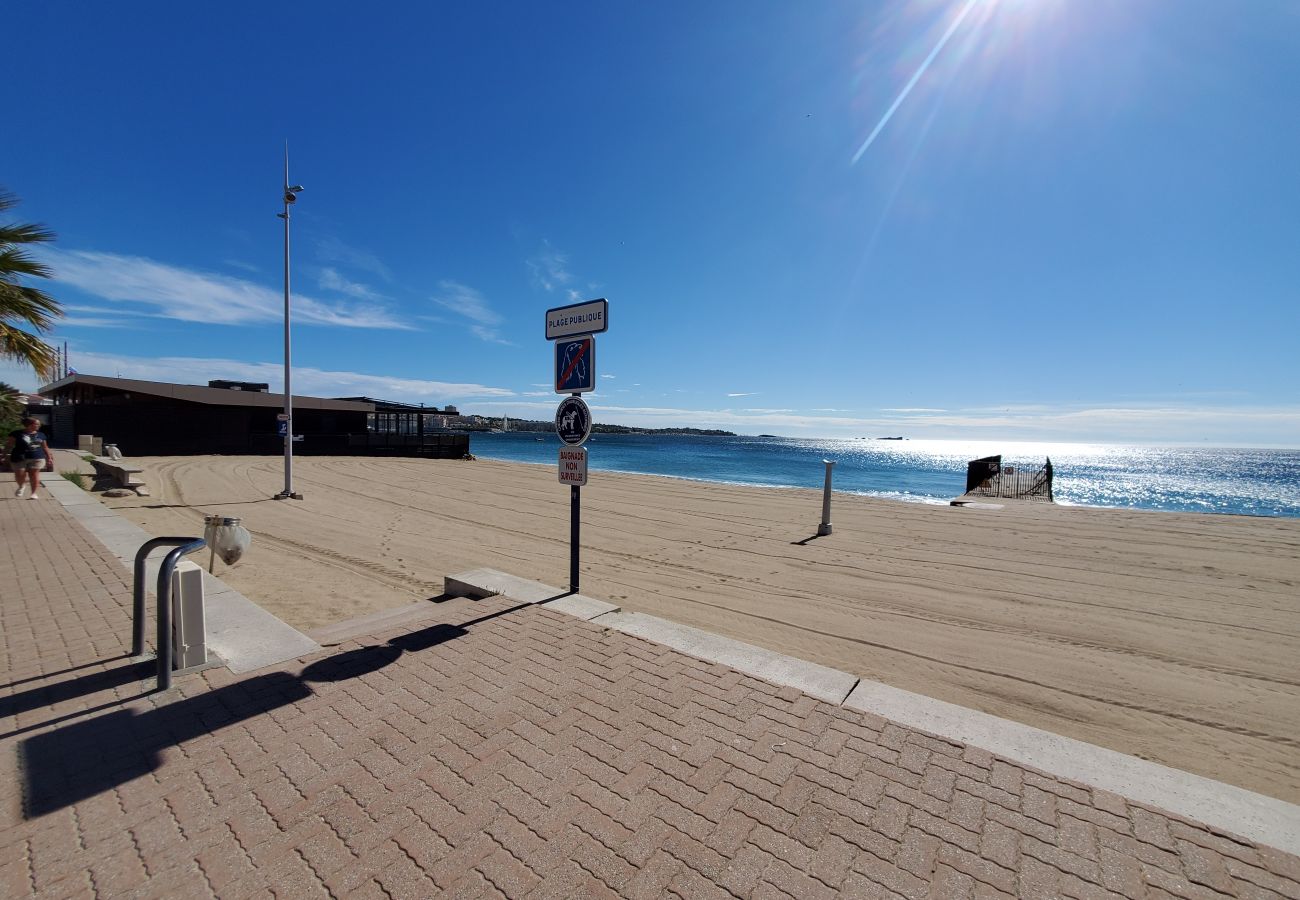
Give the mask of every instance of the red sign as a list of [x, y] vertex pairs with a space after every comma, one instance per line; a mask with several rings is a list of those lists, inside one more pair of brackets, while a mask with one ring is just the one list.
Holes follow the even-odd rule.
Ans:
[[588, 462], [587, 449], [580, 447], [567, 447], [559, 450], [559, 483], [575, 486], [582, 486], [587, 484]]

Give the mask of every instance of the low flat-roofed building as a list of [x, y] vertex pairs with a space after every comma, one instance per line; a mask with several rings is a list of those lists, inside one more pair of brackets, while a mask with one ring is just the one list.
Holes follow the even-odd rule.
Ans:
[[[243, 382], [209, 382], [223, 387], [157, 382], [75, 373], [42, 387], [40, 393], [51, 401], [49, 435], [54, 447], [77, 447], [79, 435], [96, 435], [128, 456], [217, 454], [274, 454], [284, 452], [278, 417], [284, 408], [283, 394], [259, 390], [261, 386]], [[293, 395], [293, 433], [303, 437], [293, 445], [295, 455], [387, 455], [459, 457], [469, 452], [467, 435], [443, 435], [434, 440], [385, 439], [371, 430], [376, 403], [368, 400], [333, 399]]]

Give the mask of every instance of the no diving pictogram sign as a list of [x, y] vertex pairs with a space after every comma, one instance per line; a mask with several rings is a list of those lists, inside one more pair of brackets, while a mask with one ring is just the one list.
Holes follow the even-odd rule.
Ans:
[[578, 337], [561, 339], [555, 342], [555, 389], [556, 393], [574, 394], [593, 391], [595, 387], [594, 345], [595, 341], [594, 335], [583, 335]]

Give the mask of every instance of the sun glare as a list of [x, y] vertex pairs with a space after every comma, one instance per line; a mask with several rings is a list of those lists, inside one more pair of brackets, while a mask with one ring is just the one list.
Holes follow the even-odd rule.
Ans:
[[1063, 38], [1059, 31], [1048, 27], [1062, 8], [1064, 0], [956, 0], [945, 4], [947, 10], [935, 18], [935, 4], [913, 6], [913, 20], [925, 15], [931, 20], [929, 25], [913, 24], [918, 33], [906, 46], [928, 48], [926, 54], [870, 130], [851, 158], [851, 164], [856, 164], [882, 133], [916, 87], [924, 83], [929, 70], [938, 63], [951, 71], [961, 69], [963, 85], [975, 88], [999, 67], [1016, 64], [1032, 64], [1031, 55], [1051, 50], [1051, 45]]

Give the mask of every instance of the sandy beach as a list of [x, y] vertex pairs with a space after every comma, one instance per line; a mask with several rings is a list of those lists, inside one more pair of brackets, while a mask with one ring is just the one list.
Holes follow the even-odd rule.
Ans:
[[[820, 491], [746, 488], [595, 471], [583, 495], [582, 593], [941, 699], [1119, 750], [1296, 803], [1300, 794], [1300, 520], [1010, 504], [1001, 510], [959, 509], [836, 495], [832, 535], [813, 539], [820, 514]], [[306, 496], [300, 503], [269, 500], [284, 484], [278, 457], [137, 458], [153, 496], [104, 500], [126, 518], [155, 534], [201, 534], [204, 514], [239, 516], [254, 535], [251, 551], [234, 568], [217, 563], [216, 575], [286, 621], [304, 629], [439, 595], [444, 575], [480, 566], [567, 587], [569, 490], [557, 483], [554, 467], [493, 462], [305, 457], [295, 460], [295, 487]]]

